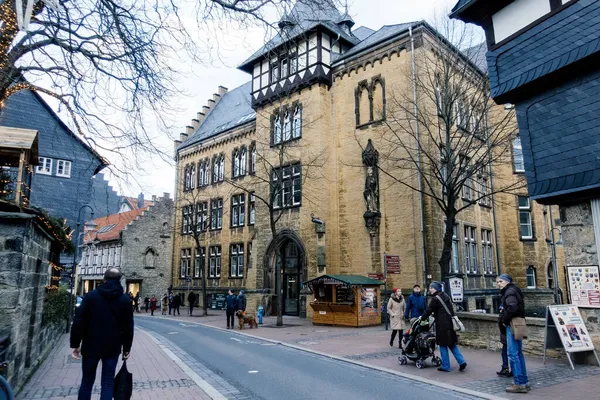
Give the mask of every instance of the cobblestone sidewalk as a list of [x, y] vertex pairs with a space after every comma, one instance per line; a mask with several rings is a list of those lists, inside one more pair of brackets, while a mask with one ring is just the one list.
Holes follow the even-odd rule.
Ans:
[[[128, 370], [132, 373], [134, 378], [133, 391], [133, 399], [146, 400], [171, 400], [192, 399], [207, 400], [212, 398], [195, 383], [145, 332], [136, 328], [131, 356], [127, 363]], [[17, 396], [19, 400], [42, 399], [76, 399], [82, 375], [81, 368], [81, 361], [73, 359], [70, 354], [68, 335], [63, 335], [59, 343], [23, 389]], [[101, 365], [99, 365], [93, 393], [99, 394]], [[117, 370], [122, 366], [120, 361]]]

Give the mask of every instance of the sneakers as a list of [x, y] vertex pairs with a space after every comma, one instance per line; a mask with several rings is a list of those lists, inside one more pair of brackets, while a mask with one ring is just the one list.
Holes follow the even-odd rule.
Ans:
[[461, 364], [460, 363], [459, 370], [460, 372], [464, 371], [466, 369], [467, 365], [467, 363], [465, 362]]
[[501, 370], [496, 372], [496, 373], [498, 376], [507, 377], [512, 377], [513, 375], [511, 371], [506, 367], [502, 367]]
[[511, 386], [507, 387], [505, 391], [508, 393], [517, 393], [524, 394], [529, 392], [529, 390], [526, 385], [520, 385], [512, 384]]

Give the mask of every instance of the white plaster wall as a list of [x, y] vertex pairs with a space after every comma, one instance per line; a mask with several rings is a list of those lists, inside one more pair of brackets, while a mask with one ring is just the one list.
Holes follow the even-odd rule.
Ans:
[[492, 20], [494, 29], [495, 41], [497, 43], [511, 35], [546, 14], [550, 12], [550, 4], [549, 0], [516, 0], [492, 16]]

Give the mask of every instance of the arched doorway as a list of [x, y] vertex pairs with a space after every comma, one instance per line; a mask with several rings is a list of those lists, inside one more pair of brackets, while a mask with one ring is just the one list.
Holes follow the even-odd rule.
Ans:
[[[268, 250], [265, 281], [268, 286], [274, 288], [274, 293], [280, 293], [277, 283], [276, 275], [276, 271], [281, 271], [282, 293], [283, 297], [282, 312], [283, 315], [300, 316], [300, 293], [301, 283], [306, 275], [305, 251], [301, 241], [296, 234], [291, 231], [284, 231], [279, 234], [271, 243]], [[277, 308], [277, 303], [272, 305]]]

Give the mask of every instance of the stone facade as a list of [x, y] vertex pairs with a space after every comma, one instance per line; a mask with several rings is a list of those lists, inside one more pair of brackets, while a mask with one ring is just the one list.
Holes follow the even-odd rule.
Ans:
[[55, 242], [51, 235], [37, 223], [37, 214], [24, 211], [6, 211], [3, 206], [0, 215], [0, 336], [8, 336], [9, 344], [7, 356], [8, 366], [7, 375], [9, 383], [17, 390], [25, 383], [46, 352], [59, 336], [64, 326], [42, 326], [42, 314], [44, 306], [45, 286], [50, 284], [50, 260], [58, 261], [59, 251], [56, 251]]

